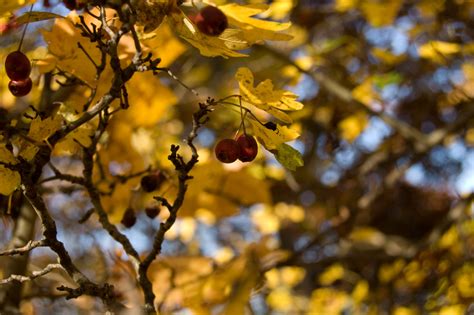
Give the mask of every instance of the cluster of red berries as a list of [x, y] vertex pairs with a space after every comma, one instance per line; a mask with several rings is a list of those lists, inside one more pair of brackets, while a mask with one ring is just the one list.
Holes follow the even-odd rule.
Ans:
[[19, 97], [27, 95], [31, 91], [32, 87], [32, 82], [29, 76], [31, 72], [31, 65], [30, 61], [26, 55], [21, 52], [22, 51], [17, 50], [9, 54], [8, 55], [5, 61], [5, 67], [7, 75], [11, 80], [8, 85], [9, 90], [14, 96]]
[[[137, 220], [136, 214], [134, 209], [130, 207], [125, 210], [125, 211], [121, 220], [120, 223], [127, 228], [130, 228], [134, 226]], [[145, 209], [145, 214], [151, 219], [153, 219], [160, 214], [160, 208], [157, 206], [151, 206], [146, 208]]]
[[206, 6], [196, 15], [190, 17], [193, 22], [201, 32], [209, 36], [218, 36], [223, 33], [228, 26], [228, 20], [225, 14], [221, 10], [216, 7], [212, 6]]
[[[143, 191], [150, 193], [159, 189], [166, 180], [164, 173], [158, 170], [148, 175], [146, 175], [141, 178], [140, 185]], [[126, 228], [130, 228], [135, 224], [137, 219], [136, 217], [135, 210], [130, 207], [125, 210], [121, 222]], [[157, 206], [152, 206], [145, 208], [145, 214], [151, 219], [155, 218], [160, 212], [160, 208]]]
[[217, 144], [215, 148], [215, 153], [218, 160], [224, 163], [232, 163], [238, 159], [243, 162], [249, 162], [254, 160], [258, 152], [258, 145], [254, 137], [246, 134], [242, 134], [236, 140], [232, 139], [226, 139], [220, 140]]

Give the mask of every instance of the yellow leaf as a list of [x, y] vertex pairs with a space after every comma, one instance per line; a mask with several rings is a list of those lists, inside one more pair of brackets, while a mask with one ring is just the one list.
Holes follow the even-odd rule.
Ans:
[[226, 15], [229, 20], [230, 20], [230, 24], [237, 22], [249, 25], [257, 28], [262, 29], [268, 30], [276, 32], [281, 31], [288, 29], [292, 25], [289, 22], [285, 23], [275, 22], [253, 18], [251, 17], [265, 12], [269, 8], [265, 5], [240, 5], [233, 3], [225, 5], [219, 7]]
[[7, 15], [5, 14], [10, 14], [20, 8], [26, 5], [34, 2], [34, 0], [0, 0], [0, 16]]
[[[230, 47], [234, 47], [232, 41], [227, 41], [219, 37], [214, 37], [208, 36], [198, 31], [186, 15], [178, 9], [178, 11], [174, 11], [165, 18], [177, 34], [199, 50], [202, 55], [210, 57], [221, 56], [225, 58], [232, 57], [245, 57], [246, 55], [235, 51]], [[243, 49], [241, 45], [238, 49]], [[246, 49], [249, 46], [245, 45]]]
[[[33, 159], [39, 149], [37, 145], [44, 144], [43, 141], [44, 141], [55, 132], [61, 128], [63, 120], [62, 116], [54, 114], [54, 115], [47, 118], [43, 119], [38, 115], [31, 123], [30, 128], [28, 134], [29, 140], [21, 140], [21, 146], [19, 152], [20, 156], [29, 161]], [[36, 141], [36, 143], [31, 143], [31, 140]]]
[[458, 230], [456, 226], [453, 226], [447, 230], [441, 237], [438, 242], [439, 242], [439, 247], [442, 249], [448, 249], [452, 246], [459, 241], [459, 235]]
[[261, 206], [253, 211], [251, 215], [252, 221], [257, 228], [260, 233], [264, 234], [271, 234], [275, 233], [279, 230], [280, 226], [280, 220], [269, 208], [265, 206]]
[[186, 217], [182, 219], [181, 219], [179, 223], [179, 230], [180, 240], [185, 243], [190, 242], [193, 238], [196, 231], [196, 223], [194, 219], [190, 217]]
[[370, 227], [358, 227], [353, 230], [349, 236], [349, 239], [355, 243], [365, 244], [370, 245], [377, 247], [381, 246], [385, 243], [386, 239], [385, 235], [377, 229]]
[[365, 129], [368, 123], [368, 115], [363, 111], [358, 111], [358, 112], [350, 116], [339, 122], [338, 127], [341, 133], [341, 137], [349, 142], [353, 142]]
[[295, 100], [299, 97], [297, 95], [289, 91], [281, 90], [274, 90], [272, 82], [268, 79], [258, 84], [258, 86], [254, 88], [254, 78], [250, 69], [241, 66], [238, 70], [235, 76], [239, 84], [241, 94], [244, 98], [244, 100], [263, 110], [268, 110], [269, 107], [273, 107], [280, 110], [299, 110], [303, 108], [303, 104]]
[[321, 288], [313, 291], [311, 297], [309, 308], [306, 314], [310, 315], [315, 314], [323, 314], [332, 315], [341, 314], [344, 309], [348, 307], [350, 300], [349, 296], [345, 292], [341, 291], [331, 288]]
[[445, 306], [441, 308], [439, 315], [464, 315], [465, 313], [465, 308], [467, 308], [463, 305], [451, 305], [449, 306]]
[[124, 115], [126, 115], [129, 124], [136, 127], [150, 127], [155, 125], [161, 119], [165, 118], [167, 113], [169, 113], [169, 107], [177, 103], [177, 99], [174, 93], [167, 87], [162, 84], [159, 79], [150, 72], [143, 73], [138, 73], [126, 84], [129, 95], [129, 99], [130, 107]]
[[[194, 180], [190, 181], [185, 201], [180, 211], [180, 216], [194, 216], [199, 209], [205, 209], [211, 212], [218, 218], [233, 215], [238, 212], [240, 205], [252, 205], [256, 203], [267, 203], [271, 201], [268, 184], [265, 181], [257, 178], [245, 170], [235, 171], [226, 170], [222, 165], [215, 160], [210, 160], [209, 162], [200, 164], [193, 169], [191, 173]], [[239, 189], [239, 187], [246, 187], [246, 190]]]
[[249, 119], [250, 124], [252, 128], [253, 133], [258, 139], [261, 144], [268, 150], [274, 150], [278, 148], [282, 144], [286, 142], [291, 141], [299, 137], [299, 133], [294, 130], [289, 128], [285, 126], [277, 125], [277, 129], [274, 131], [263, 126], [260, 123], [253, 119]]
[[372, 78], [368, 78], [361, 84], [354, 88], [352, 92], [352, 96], [357, 100], [365, 105], [369, 106], [375, 101], [379, 100], [379, 96], [377, 92], [375, 91]]
[[340, 264], [334, 264], [326, 269], [319, 277], [319, 282], [323, 285], [330, 285], [334, 282], [343, 278], [345, 274], [345, 272], [344, 267]]
[[288, 16], [295, 5], [295, 1], [293, 0], [275, 0], [269, 5], [269, 9], [265, 12], [260, 15], [263, 17], [271, 17], [275, 19], [279, 20], [283, 19]]
[[92, 143], [91, 137], [94, 131], [90, 125], [85, 124], [70, 133], [55, 146], [55, 154], [76, 154], [81, 150], [81, 146], [85, 147], [89, 147]]
[[289, 287], [293, 287], [300, 283], [304, 278], [306, 273], [304, 269], [300, 267], [288, 266], [289, 267], [285, 267], [281, 268], [281, 275], [282, 283]]
[[64, 19], [56, 19], [51, 31], [42, 30], [44, 39], [48, 45], [49, 52], [56, 58], [56, 64], [59, 69], [76, 76], [91, 86], [95, 86], [96, 82], [95, 78], [96, 72], [96, 68], [84, 51], [78, 48], [78, 43], [80, 43], [89, 56], [94, 60], [96, 64], [100, 64], [100, 53], [95, 44], [90, 42], [88, 38], [82, 36], [79, 30], [74, 25], [74, 20], [78, 18], [74, 11]]
[[287, 41], [293, 38], [291, 35], [279, 32], [287, 29], [292, 25], [289, 22], [283, 23], [253, 18], [252, 16], [263, 13], [267, 10], [268, 7], [263, 5], [249, 5], [243, 6], [233, 3], [225, 5], [219, 7], [226, 15], [229, 21], [229, 25], [240, 28], [241, 32], [236, 34], [236, 39], [246, 42], [249, 46], [256, 43], [262, 43], [266, 40], [279, 41]]
[[153, 36], [146, 39], [142, 39], [141, 41], [145, 47], [144, 51], [148, 48], [153, 54], [153, 56], [161, 58], [160, 67], [167, 67], [181, 55], [186, 49], [185, 45], [180, 42], [172, 32], [168, 23], [162, 23], [157, 29], [152, 32]]
[[459, 293], [463, 298], [470, 299], [474, 298], [474, 277], [472, 276], [474, 273], [474, 263], [465, 263], [460, 269], [456, 271], [455, 276], [455, 282], [457, 289]]
[[289, 288], [284, 287], [280, 287], [276, 289], [271, 291], [266, 300], [269, 306], [270, 306], [274, 309], [279, 312], [289, 313], [293, 306], [294, 302], [294, 298], [292, 292], [290, 292]]
[[379, 268], [378, 275], [379, 279], [381, 283], [387, 283], [389, 282], [396, 277], [399, 277], [400, 272], [401, 272], [405, 265], [405, 262], [401, 259], [397, 260], [391, 264], [384, 264]]
[[406, 59], [406, 55], [405, 54], [399, 55], [395, 55], [389, 51], [378, 47], [376, 47], [371, 50], [371, 52], [374, 56], [388, 65], [393, 65], [401, 63], [402, 61]]
[[419, 314], [418, 310], [414, 307], [411, 307], [397, 306], [393, 312], [392, 315], [417, 315]]
[[234, 256], [234, 251], [229, 247], [224, 247], [220, 249], [219, 250], [215, 255], [214, 258], [217, 264], [221, 265], [229, 262]]
[[386, 26], [392, 24], [397, 16], [400, 9], [403, 3], [403, 0], [386, 0], [382, 1], [376, 0], [364, 0], [361, 5], [360, 8], [368, 22], [375, 27], [379, 27]]
[[357, 5], [359, 1], [360, 0], [336, 0], [335, 3], [335, 9], [340, 12], [345, 12], [355, 8]]
[[352, 292], [352, 299], [358, 304], [365, 300], [367, 297], [369, 293], [369, 285], [367, 281], [365, 280], [361, 280], [359, 281], [358, 281]]
[[266, 284], [269, 288], [274, 289], [280, 285], [280, 273], [278, 269], [277, 268], [273, 268], [271, 269], [265, 273]]
[[204, 276], [208, 275], [213, 271], [212, 263], [213, 265], [212, 259], [207, 257], [193, 256], [175, 256], [173, 257], [163, 257], [153, 262], [148, 271], [148, 275], [153, 283], [153, 291], [156, 296], [155, 302], [165, 302], [165, 298], [170, 295], [169, 290], [176, 286], [175, 291], [181, 293], [187, 288], [186, 284], [197, 281]]
[[[8, 168], [6, 166], [0, 165], [0, 176], [1, 180], [0, 189], [0, 194], [5, 195], [9, 195], [15, 191], [18, 186], [19, 186], [21, 182], [21, 178], [19, 173]], [[4, 163], [11, 164], [17, 164], [16, 160], [12, 153], [5, 147], [5, 144], [1, 143], [0, 146], [0, 161]]]
[[231, 314], [244, 314], [248, 304], [252, 290], [254, 289], [260, 280], [260, 268], [258, 260], [253, 250], [249, 249], [243, 256], [244, 264], [243, 269], [240, 269], [239, 277], [236, 278], [232, 286], [232, 291], [229, 300], [220, 314], [224, 315]]
[[420, 57], [431, 60], [436, 63], [444, 64], [449, 55], [455, 54], [461, 52], [461, 47], [459, 44], [440, 41], [431, 41], [422, 45], [418, 48], [418, 52]]

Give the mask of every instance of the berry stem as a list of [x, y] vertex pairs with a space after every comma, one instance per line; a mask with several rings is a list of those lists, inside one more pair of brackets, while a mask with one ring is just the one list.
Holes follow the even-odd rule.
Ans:
[[245, 116], [247, 113], [247, 111], [244, 115], [242, 103], [242, 98], [243, 97], [239, 96], [239, 102], [241, 117], [241, 121], [243, 122], [241, 122], [243, 129], [243, 133], [246, 134], [245, 121]]
[[163, 71], [165, 72], [172, 78], [176, 81], [182, 86], [197, 97], [199, 97], [199, 93], [194, 89], [188, 86], [183, 82], [168, 68], [165, 68], [157, 67], [152, 69], [158, 71]]
[[[263, 126], [265, 126], [265, 124], [259, 120], [255, 114], [249, 109], [244, 106], [240, 107], [242, 108], [245, 112], [247, 115], [247, 113], [251, 115], [253, 119], [254, 119], [260, 124]], [[233, 106], [235, 107], [239, 107], [240, 106], [231, 102], [223, 101], [221, 101], [225, 99], [223, 99], [216, 102], [216, 103]]]
[[26, 24], [23, 31], [20, 41], [18, 49], [18, 51], [21, 51], [21, 49], [24, 37], [25, 37], [26, 32], [29, 22], [31, 15], [31, 13], [33, 9], [34, 3], [33, 3], [30, 8], [29, 13]]

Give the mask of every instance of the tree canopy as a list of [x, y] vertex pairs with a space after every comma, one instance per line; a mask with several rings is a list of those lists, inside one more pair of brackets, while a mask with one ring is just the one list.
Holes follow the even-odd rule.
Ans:
[[0, 314], [331, 314], [458, 315], [474, 313], [474, 149], [474, 2], [469, 0], [385, 0], [0, 0], [0, 203]]

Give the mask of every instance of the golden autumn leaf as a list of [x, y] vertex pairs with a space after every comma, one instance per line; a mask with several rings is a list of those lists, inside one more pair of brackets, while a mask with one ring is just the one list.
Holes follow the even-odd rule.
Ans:
[[375, 102], [380, 100], [380, 97], [377, 91], [376, 92], [373, 80], [374, 81], [372, 77], [366, 79], [359, 85], [352, 90], [352, 96], [358, 101], [362, 103], [367, 106], [370, 106]]
[[252, 18], [252, 16], [262, 13], [268, 8], [267, 6], [255, 5], [242, 6], [235, 4], [229, 4], [217, 7], [228, 17], [229, 24], [229, 28], [217, 37], [212, 36], [208, 36], [199, 31], [190, 18], [172, 3], [167, 3], [165, 11], [166, 16], [165, 20], [170, 24], [172, 29], [181, 37], [197, 48], [202, 55], [210, 57], [221, 56], [225, 58], [232, 57], [244, 57], [247, 55], [237, 52], [237, 50], [244, 50], [257, 43], [262, 43], [266, 40], [281, 41], [287, 41], [293, 38], [291, 35], [285, 34], [280, 32], [289, 28], [291, 24], [287, 23], [274, 22], [260, 19]]
[[[230, 171], [225, 169], [221, 164], [214, 161], [210, 161], [197, 166], [191, 173], [194, 182], [189, 185], [185, 201], [180, 211], [180, 216], [192, 216], [200, 209], [205, 209], [211, 211], [217, 218], [235, 215], [238, 211], [240, 205], [251, 205], [257, 203], [266, 203], [270, 201], [269, 188], [266, 182], [255, 177], [245, 170], [237, 171]], [[247, 187], [243, 191], [237, 187]]]
[[[52, 62], [60, 69], [77, 77], [91, 86], [96, 86], [96, 68], [85, 52], [78, 48], [79, 43], [96, 64], [100, 64], [100, 51], [96, 49], [95, 44], [88, 39], [82, 36], [79, 30], [74, 25], [78, 15], [73, 12], [63, 19], [56, 19], [51, 31], [42, 30], [43, 37], [48, 45], [49, 53], [55, 57], [55, 60], [49, 59], [43, 61]], [[42, 65], [47, 69], [46, 65]]]
[[63, 119], [61, 115], [55, 114], [51, 116], [43, 119], [38, 115], [35, 119], [32, 120], [28, 133], [29, 140], [24, 139], [20, 140], [20, 146], [19, 155], [25, 159], [29, 161], [33, 159], [36, 154], [39, 150], [38, 145], [45, 145], [44, 141], [55, 132], [62, 127]]
[[225, 13], [231, 26], [236, 27], [242, 31], [236, 34], [236, 38], [246, 42], [249, 46], [256, 43], [262, 43], [266, 40], [275, 41], [287, 41], [293, 38], [291, 35], [280, 32], [288, 29], [292, 24], [288, 22], [284, 23], [265, 20], [251, 17], [264, 13], [268, 8], [268, 6], [262, 5], [239, 5], [235, 3], [232, 3], [217, 7]]
[[[238, 52], [233, 49], [239, 50], [249, 47], [240, 41], [234, 41], [231, 39], [224, 39], [228, 31], [226, 31], [219, 37], [214, 37], [208, 36], [200, 32], [183, 12], [179, 10], [180, 11], [173, 11], [166, 19], [176, 33], [182, 38], [189, 42], [190, 44], [199, 49], [200, 53], [204, 56], [210, 57], [221, 56], [225, 58], [232, 57], [245, 57], [246, 55]], [[237, 43], [239, 47], [236, 47]]]
[[70, 133], [55, 146], [55, 154], [73, 154], [80, 153], [81, 147], [89, 147], [92, 143], [91, 137], [93, 136], [93, 127], [89, 125], [85, 124]]
[[[20, 184], [21, 180], [19, 173], [10, 169], [6, 166], [0, 164], [0, 178], [2, 179], [0, 185], [0, 194], [9, 196]], [[17, 164], [17, 161], [11, 152], [6, 148], [4, 143], [0, 143], [0, 162], [10, 164]]]
[[360, 0], [336, 0], [335, 3], [335, 7], [336, 11], [343, 12], [345, 12], [350, 10], [356, 8], [359, 1]]
[[418, 49], [418, 53], [422, 58], [429, 59], [436, 63], [443, 64], [445, 63], [447, 58], [451, 55], [459, 53], [461, 50], [461, 46], [456, 43], [452, 43], [441, 41], [431, 41], [421, 45]]
[[365, 111], [359, 111], [354, 114], [346, 118], [339, 122], [338, 127], [341, 134], [341, 137], [349, 142], [353, 142], [366, 128], [369, 122], [369, 118]]
[[133, 126], [138, 126], [149, 127], [154, 125], [161, 119], [165, 118], [167, 113], [169, 113], [169, 107], [177, 103], [177, 99], [174, 93], [167, 87], [162, 84], [159, 78], [155, 76], [150, 72], [136, 74], [126, 85], [129, 92], [129, 98], [130, 108], [127, 110], [126, 117], [127, 122]]
[[303, 108], [303, 104], [297, 101], [298, 96], [290, 91], [274, 89], [273, 83], [268, 79], [260, 83], [254, 88], [254, 77], [250, 69], [243, 67], [238, 69], [235, 77], [239, 83], [240, 92], [244, 100], [265, 111], [271, 108], [273, 111], [280, 110], [292, 111], [293, 110], [299, 110]]
[[365, 0], [360, 4], [360, 8], [365, 17], [370, 24], [375, 27], [380, 27], [389, 25], [393, 23], [396, 18], [401, 7], [404, 1], [400, 0], [388, 0], [384, 1], [372, 0]]
[[334, 282], [343, 278], [345, 274], [345, 270], [343, 266], [341, 264], [337, 263], [327, 268], [324, 272], [320, 274], [318, 279], [321, 284], [326, 286], [330, 285]]
[[253, 119], [249, 119], [250, 125], [252, 129], [253, 133], [258, 139], [261, 144], [268, 150], [276, 150], [282, 144], [293, 140], [299, 137], [299, 133], [293, 129], [291, 129], [285, 126], [277, 125], [276, 130], [272, 130], [267, 128], [257, 121]]

